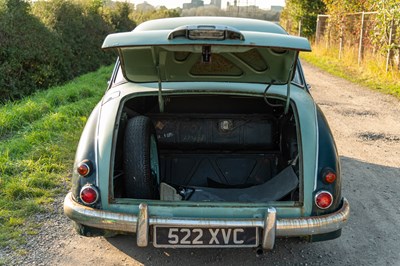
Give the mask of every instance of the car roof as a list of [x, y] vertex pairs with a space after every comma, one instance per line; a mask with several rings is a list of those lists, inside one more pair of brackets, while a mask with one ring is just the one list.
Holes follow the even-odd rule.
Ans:
[[241, 31], [249, 31], [264, 32], [280, 34], [287, 34], [287, 32], [279, 25], [275, 23], [267, 21], [254, 19], [233, 17], [223, 17], [201, 16], [197, 16], [195, 17], [184, 17], [166, 18], [153, 20], [144, 22], [137, 26], [133, 31], [140, 31], [163, 30], [171, 30], [183, 25], [204, 24], [208, 25], [213, 24], [228, 25], [237, 29]]

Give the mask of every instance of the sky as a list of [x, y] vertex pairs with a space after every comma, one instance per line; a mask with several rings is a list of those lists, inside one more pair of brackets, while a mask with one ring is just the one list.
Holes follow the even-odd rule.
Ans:
[[[269, 9], [271, 5], [284, 6], [285, 4], [285, 0], [237, 0], [239, 3], [239, 5], [256, 5], [263, 9]], [[162, 5], [168, 7], [166, 8], [171, 8], [182, 7], [183, 2], [184, 3], [189, 3], [192, 1], [190, 0], [146, 0], [147, 4], [148, 3], [154, 6], [160, 6]], [[229, 1], [232, 5], [234, 1], [235, 0], [222, 0], [222, 8], [225, 8], [226, 4]], [[144, 2], [145, 0], [130, 0], [129, 2], [136, 4], [139, 4]], [[206, 4], [210, 4], [210, 0], [203, 0], [205, 5]]]

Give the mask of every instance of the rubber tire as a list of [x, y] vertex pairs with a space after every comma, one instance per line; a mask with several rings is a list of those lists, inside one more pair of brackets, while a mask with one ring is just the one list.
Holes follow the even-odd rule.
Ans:
[[87, 237], [95, 237], [102, 236], [106, 238], [110, 238], [115, 236], [119, 233], [116, 232], [88, 226], [73, 222], [74, 228], [79, 235]]
[[[143, 199], [155, 199], [159, 198], [158, 187], [156, 178], [153, 176], [151, 168], [150, 150], [151, 146], [151, 136], [153, 136], [156, 142], [155, 130], [150, 118], [143, 116], [136, 116], [128, 121], [125, 130], [123, 153], [123, 167], [125, 175], [125, 193], [128, 198]], [[158, 154], [156, 155], [158, 159]]]

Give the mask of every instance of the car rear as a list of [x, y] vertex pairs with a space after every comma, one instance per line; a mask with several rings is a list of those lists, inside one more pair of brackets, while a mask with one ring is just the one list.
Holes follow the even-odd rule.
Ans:
[[[110, 35], [102, 47], [117, 50], [119, 56], [109, 89], [89, 120], [78, 148], [72, 193], [67, 196], [65, 203], [65, 213], [76, 222], [82, 234], [113, 232], [136, 233], [138, 246], [147, 246], [151, 241], [155, 247], [254, 247], [273, 248], [276, 236], [326, 236], [339, 231], [346, 221], [349, 213], [348, 203], [340, 195], [340, 171], [333, 138], [316, 105], [307, 91], [298, 58], [299, 51], [310, 49], [306, 39], [289, 36], [278, 26], [266, 22], [228, 18], [160, 19], [140, 25], [134, 32]], [[319, 140], [326, 141], [332, 150], [326, 154]]]

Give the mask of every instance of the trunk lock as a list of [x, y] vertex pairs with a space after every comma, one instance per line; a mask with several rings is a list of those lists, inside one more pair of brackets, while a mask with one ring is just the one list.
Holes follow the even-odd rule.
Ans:
[[229, 120], [220, 120], [219, 123], [219, 130], [222, 132], [229, 132], [233, 130], [234, 129], [234, 125], [233, 120], [227, 119]]

